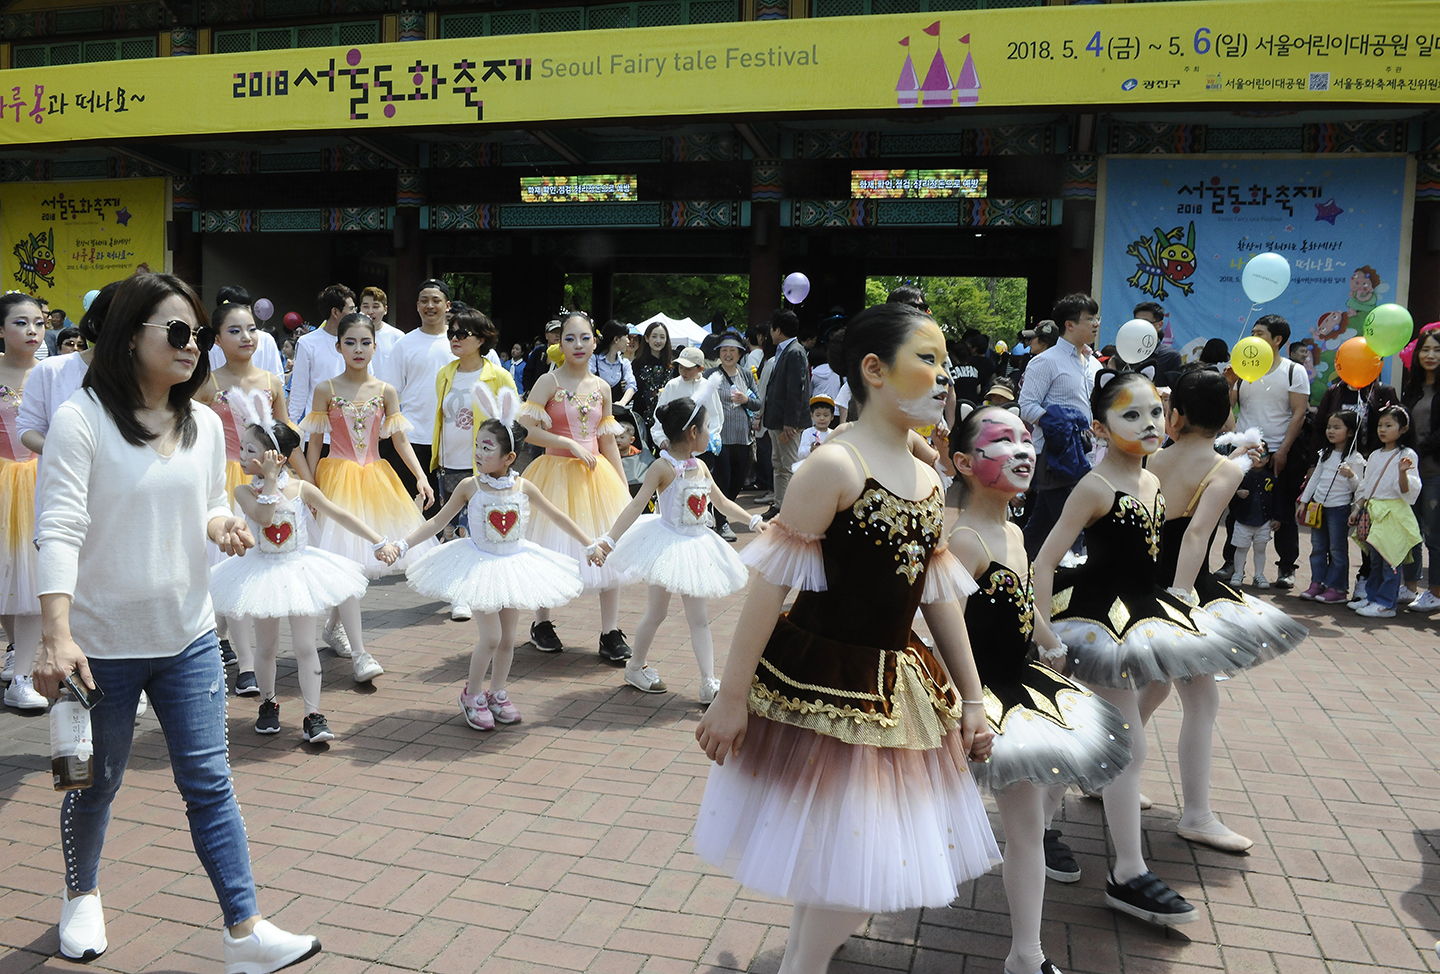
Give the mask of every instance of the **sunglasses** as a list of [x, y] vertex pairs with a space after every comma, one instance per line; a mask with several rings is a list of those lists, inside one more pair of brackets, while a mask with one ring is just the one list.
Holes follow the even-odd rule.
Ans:
[[166, 322], [149, 322], [141, 323], [146, 327], [162, 328], [167, 329], [167, 341], [173, 348], [184, 349], [193, 338], [200, 352], [207, 352], [213, 347], [216, 337], [216, 330], [206, 325], [192, 331], [192, 326], [187, 322], [179, 320], [171, 320]]
[[473, 331], [463, 328], [453, 328], [448, 330], [448, 338], [452, 340], [462, 340], [474, 335]]

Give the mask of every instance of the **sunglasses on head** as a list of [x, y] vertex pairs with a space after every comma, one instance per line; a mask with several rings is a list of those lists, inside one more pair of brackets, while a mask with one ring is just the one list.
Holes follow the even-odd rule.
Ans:
[[167, 341], [173, 348], [184, 349], [193, 338], [200, 352], [207, 352], [213, 347], [216, 336], [215, 330], [207, 325], [192, 330], [190, 323], [176, 319], [163, 322], [144, 322], [143, 326], [167, 329]]

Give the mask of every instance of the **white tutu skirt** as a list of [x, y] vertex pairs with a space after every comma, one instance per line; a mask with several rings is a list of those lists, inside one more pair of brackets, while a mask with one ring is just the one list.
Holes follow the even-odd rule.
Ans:
[[[437, 547], [439, 543], [433, 538], [422, 541], [411, 547], [406, 555], [390, 566], [376, 558], [372, 543], [346, 529], [330, 518], [316, 519], [311, 518], [310, 523], [311, 547], [320, 549], [354, 563], [358, 566], [366, 578], [373, 579], [405, 571], [415, 560]], [[391, 534], [390, 541], [398, 541], [399, 537]]]
[[1098, 791], [1120, 774], [1131, 760], [1129, 728], [1120, 711], [1100, 697], [1074, 690], [1062, 690], [1054, 696], [1068, 729], [1038, 711], [1023, 707], [1012, 708], [1005, 716], [1002, 730], [996, 734], [990, 761], [970, 764], [979, 782], [994, 793], [1025, 780], [1042, 787], [1075, 784], [1088, 792]]
[[275, 618], [320, 616], [349, 599], [363, 597], [369, 582], [357, 563], [314, 546], [284, 554], [262, 554], [253, 550], [241, 557], [230, 557], [211, 570], [211, 594], [215, 612], [230, 619], [247, 618]]
[[1261, 599], [1249, 597], [1220, 581], [1211, 574], [1197, 580], [1196, 589], [1202, 604], [1196, 614], [1217, 620], [1216, 630], [1225, 630], [1228, 626], [1230, 634], [1254, 656], [1253, 666], [1267, 662], [1287, 653], [1308, 636], [1307, 627], [1275, 606]]
[[1197, 610], [1193, 617], [1200, 631], [1194, 633], [1161, 619], [1148, 619], [1133, 625], [1117, 640], [1106, 625], [1094, 620], [1075, 618], [1052, 620], [1052, 630], [1067, 648], [1068, 676], [1091, 686], [1135, 689], [1148, 684], [1242, 670], [1256, 664], [1256, 656], [1230, 626], [1212, 621]]
[[499, 555], [480, 550], [467, 537], [440, 545], [410, 565], [406, 572], [408, 584], [420, 594], [444, 601], [469, 604], [474, 613], [491, 613], [507, 608], [531, 610], [561, 606], [579, 596], [583, 589], [579, 565], [575, 560], [542, 547], [528, 540], [509, 543], [514, 553]]
[[713, 531], [707, 529], [691, 536], [671, 529], [659, 515], [644, 515], [637, 519], [617, 543], [607, 562], [621, 572], [676, 594], [708, 599], [720, 598], [742, 590], [748, 582], [748, 571], [733, 548]]
[[939, 748], [922, 750], [854, 745], [805, 729], [751, 715], [742, 753], [711, 767], [694, 834], [696, 854], [751, 889], [794, 902], [873, 913], [889, 913], [922, 906], [945, 907], [955, 898], [958, 885], [988, 872], [1001, 858], [973, 775], [969, 774], [958, 731], [948, 734]]

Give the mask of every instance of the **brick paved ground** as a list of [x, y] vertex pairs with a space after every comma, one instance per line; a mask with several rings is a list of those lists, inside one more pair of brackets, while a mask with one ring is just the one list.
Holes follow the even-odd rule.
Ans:
[[[302, 744], [293, 662], [281, 659], [283, 733], [266, 739], [252, 733], [255, 703], [232, 700], [229, 731], [236, 786], [243, 804], [263, 910], [283, 926], [320, 935], [326, 952], [296, 970], [344, 974], [361, 972], [671, 974], [777, 970], [789, 914], [786, 906], [745, 892], [694, 859], [688, 838], [708, 766], [694, 744], [697, 679], [678, 600], [653, 656], [673, 692], [648, 697], [630, 689], [594, 653], [595, 606], [575, 605], [557, 615], [559, 630], [576, 648], [556, 657], [518, 650], [512, 691], [525, 722], [484, 735], [466, 728], [456, 706], [473, 632], [391, 579], [373, 587], [364, 607], [371, 647], [389, 671], [372, 690], [352, 684], [345, 661], [329, 659], [323, 707], [340, 739], [325, 748]], [[1172, 752], [1180, 711], [1172, 700], [1155, 719], [1144, 789], [1157, 803], [1145, 816], [1147, 854], [1154, 868], [1200, 908], [1201, 921], [1166, 935], [1103, 907], [1105, 844], [1099, 803], [1067, 797], [1063, 824], [1085, 872], [1076, 886], [1049, 885], [1044, 938], [1048, 956], [1067, 972], [1334, 972], [1440, 970], [1432, 945], [1440, 934], [1440, 739], [1440, 643], [1429, 620], [1403, 617], [1388, 626], [1287, 597], [1282, 603], [1311, 627], [1311, 638], [1296, 655], [1226, 683], [1215, 760], [1216, 807], [1231, 826], [1257, 840], [1251, 855], [1236, 857], [1192, 847], [1174, 836], [1179, 788]], [[132, 763], [115, 809], [101, 875], [111, 948], [92, 968], [125, 972], [219, 972], [218, 909], [191, 846], [157, 722], [149, 715], [139, 723]], [[73, 968], [55, 955], [61, 864], [44, 720], [6, 711], [0, 728], [0, 974]], [[953, 907], [877, 917], [836, 956], [835, 974], [881, 969], [928, 974], [999, 974], [1008, 946], [1007, 906], [998, 872], [960, 889]], [[738, 597], [711, 606], [717, 651], [723, 656], [739, 611]], [[644, 598], [637, 588], [626, 594], [622, 626], [633, 632]]]

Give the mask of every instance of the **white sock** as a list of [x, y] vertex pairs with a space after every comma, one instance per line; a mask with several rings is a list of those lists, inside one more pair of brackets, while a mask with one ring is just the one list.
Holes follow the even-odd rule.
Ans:
[[1149, 870], [1143, 857], [1141, 835], [1140, 782], [1147, 746], [1145, 730], [1140, 717], [1138, 692], [1130, 689], [1091, 687], [1094, 692], [1121, 710], [1129, 727], [1131, 742], [1131, 762], [1121, 774], [1102, 791], [1107, 826], [1116, 852], [1112, 871], [1116, 881], [1122, 884]]
[[848, 910], [796, 905], [793, 910], [785, 952], [777, 974], [825, 974], [834, 953], [870, 918], [868, 914]]
[[712, 636], [708, 623], [707, 603], [705, 599], [686, 596], [681, 597], [691, 634], [692, 646], [702, 681], [714, 679], [714, 657]]
[[1020, 782], [994, 795], [1005, 835], [1003, 878], [1011, 917], [1012, 945], [1003, 965], [1007, 974], [1032, 974], [1038, 970], [1045, 957], [1040, 938], [1046, 878], [1045, 858], [1043, 844], [1044, 818], [1049, 795], [1030, 782]]

